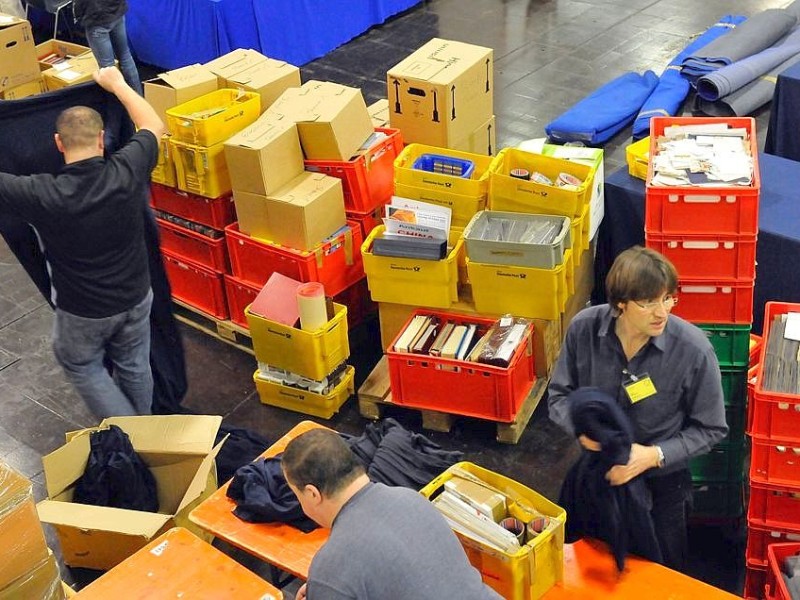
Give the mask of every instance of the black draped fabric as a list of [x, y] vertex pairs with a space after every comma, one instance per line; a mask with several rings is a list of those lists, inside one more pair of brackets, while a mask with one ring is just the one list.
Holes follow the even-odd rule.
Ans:
[[623, 410], [612, 397], [596, 388], [581, 388], [569, 394], [570, 412], [576, 436], [585, 435], [602, 445], [600, 451], [584, 451], [578, 461], [569, 471], [562, 486], [559, 503], [567, 512], [565, 542], [572, 543], [585, 536], [599, 539], [611, 545], [618, 569], [623, 570], [627, 553], [634, 553], [656, 562], [663, 562], [650, 511], [652, 507], [652, 498], [642, 475], [623, 485], [611, 486], [604, 476], [612, 466], [628, 464], [633, 437], [633, 427]]
[[237, 505], [233, 512], [236, 517], [248, 522], [285, 522], [305, 532], [310, 532], [319, 526], [304, 515], [299, 502], [286, 481], [281, 468], [281, 457], [279, 456], [257, 460], [238, 469], [227, 490], [227, 494]]
[[[104, 119], [106, 150], [113, 153], [133, 134], [133, 126], [124, 109], [114, 96], [92, 83], [72, 87], [16, 101], [0, 101], [0, 171], [20, 175], [45, 172], [57, 173], [63, 165], [63, 158], [55, 146], [54, 138], [56, 117], [65, 109], [77, 105], [88, 106], [98, 111]], [[151, 281], [154, 297], [151, 313], [151, 363], [154, 379], [153, 413], [158, 414], [183, 413], [180, 403], [187, 389], [183, 349], [177, 325], [173, 317], [169, 285], [163, 266], [158, 243], [158, 230], [151, 210], [145, 206], [147, 214], [145, 231], [149, 253]], [[13, 218], [2, 218], [0, 222], [0, 233], [46, 300], [51, 303], [50, 281], [36, 235], [27, 223]]]
[[83, 475], [76, 482], [73, 501], [77, 503], [149, 512], [158, 512], [159, 506], [156, 481], [148, 467], [134, 449], [128, 435], [118, 426], [112, 424], [109, 428], [90, 433], [90, 450], [87, 466]]
[[224, 423], [220, 426], [216, 439], [215, 446], [225, 438], [225, 442], [216, 457], [217, 479], [221, 484], [233, 478], [239, 468], [255, 460], [270, 446], [271, 442], [263, 436], [253, 431], [228, 425]]
[[420, 489], [448, 468], [463, 459], [463, 453], [456, 451], [446, 451], [423, 435], [409, 431], [393, 419], [388, 418], [366, 425], [364, 434], [356, 438], [347, 439], [348, 445], [364, 465], [370, 480], [392, 486], [408, 487], [416, 490]]

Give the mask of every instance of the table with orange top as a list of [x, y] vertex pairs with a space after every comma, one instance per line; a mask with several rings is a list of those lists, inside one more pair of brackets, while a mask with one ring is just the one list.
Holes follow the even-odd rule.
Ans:
[[115, 598], [123, 598], [127, 600], [164, 600], [178, 598], [190, 598], [194, 600], [232, 598], [267, 600], [280, 600], [284, 597], [279, 590], [209, 544], [183, 528], [173, 528], [165, 533], [109, 571], [74, 596], [79, 600], [107, 600]]
[[[232, 512], [236, 505], [234, 501], [227, 497], [228, 482], [219, 489], [190, 513], [189, 519], [204, 530], [240, 549], [286, 572], [306, 580], [312, 558], [329, 537], [329, 529], [319, 528], [309, 533], [304, 533], [292, 526], [282, 523], [249, 523], [238, 518]], [[309, 430], [324, 427], [311, 421], [302, 421], [271, 446], [260, 457], [267, 458], [281, 453], [292, 439]]]

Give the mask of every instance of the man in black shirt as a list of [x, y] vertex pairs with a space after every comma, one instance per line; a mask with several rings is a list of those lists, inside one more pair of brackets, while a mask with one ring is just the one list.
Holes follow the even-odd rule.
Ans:
[[[150, 332], [149, 315], [152, 297], [143, 229], [144, 208], [149, 194], [149, 178], [158, 156], [158, 140], [165, 129], [156, 111], [128, 85], [116, 67], [106, 67], [95, 73], [95, 81], [118, 98], [138, 129], [126, 146], [105, 160], [103, 123], [97, 111], [80, 105], [63, 111], [56, 121], [55, 144], [64, 155], [66, 165], [57, 175], [45, 174], [18, 176], [0, 173], [0, 215], [14, 215], [30, 223], [37, 232], [51, 274], [56, 311], [53, 334], [54, 355], [93, 413], [99, 418], [124, 415], [151, 414], [153, 381], [149, 361]], [[106, 355], [113, 365], [113, 379], [104, 366]]]

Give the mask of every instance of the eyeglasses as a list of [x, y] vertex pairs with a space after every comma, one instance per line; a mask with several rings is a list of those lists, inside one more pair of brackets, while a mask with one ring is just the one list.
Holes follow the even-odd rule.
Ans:
[[662, 300], [647, 302], [640, 302], [636, 300], [632, 301], [641, 308], [650, 312], [654, 312], [658, 307], [662, 307], [667, 311], [672, 309], [678, 303], [678, 296], [668, 295], [661, 299]]

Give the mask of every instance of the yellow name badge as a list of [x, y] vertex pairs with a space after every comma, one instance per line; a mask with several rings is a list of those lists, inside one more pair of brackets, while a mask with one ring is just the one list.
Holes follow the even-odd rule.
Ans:
[[650, 377], [648, 376], [642, 376], [637, 381], [626, 384], [624, 388], [632, 404], [635, 404], [642, 400], [650, 397], [656, 394], [657, 391]]

